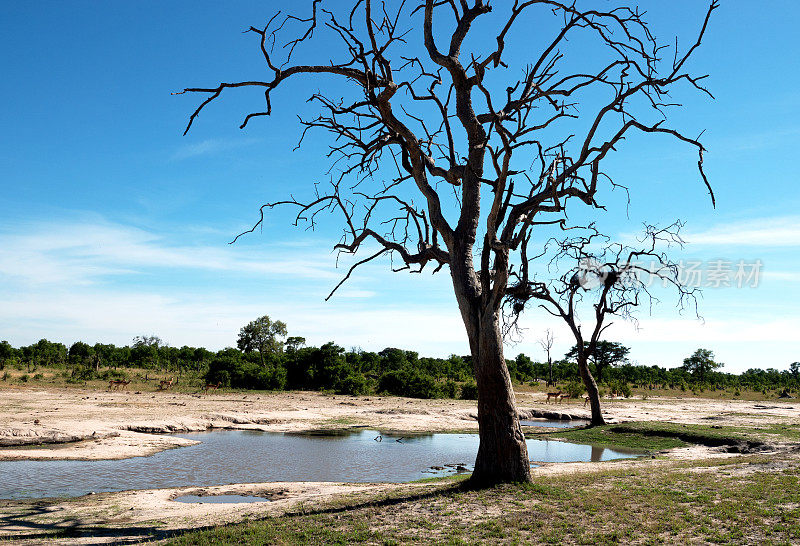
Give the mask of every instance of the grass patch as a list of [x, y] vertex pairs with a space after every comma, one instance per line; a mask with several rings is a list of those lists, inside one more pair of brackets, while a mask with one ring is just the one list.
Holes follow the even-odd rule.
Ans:
[[602, 447], [649, 451], [657, 451], [679, 447], [685, 447], [688, 443], [673, 436], [648, 434], [640, 430], [618, 430], [616, 425], [606, 425], [600, 427], [569, 429], [557, 431], [530, 434], [528, 437], [542, 439], [556, 439], [585, 444], [590, 444]]
[[800, 425], [776, 424], [759, 427], [745, 427], [697, 424], [688, 424], [652, 421], [653, 422], [635, 422], [618, 425], [611, 425], [611, 429], [619, 433], [631, 433], [649, 436], [672, 437], [681, 439], [687, 442], [712, 446], [727, 445], [745, 442], [755, 443], [782, 440], [800, 440]]
[[635, 422], [613, 425], [528, 434], [528, 437], [547, 439], [560, 439], [576, 443], [591, 444], [603, 447], [657, 451], [695, 444], [710, 446], [739, 446], [756, 448], [764, 444], [779, 441], [797, 441], [800, 437], [800, 425], [789, 425], [777, 424], [761, 427], [740, 427], [700, 424], [690, 424], [659, 422]]
[[445, 476], [438, 476], [422, 478], [408, 483], [420, 484], [429, 483], [446, 482], [450, 482], [455, 483], [465, 481], [471, 476], [471, 473], [462, 473]]
[[800, 472], [797, 459], [785, 454], [780, 457], [747, 455], [715, 460], [665, 462], [656, 467], [646, 464], [631, 468], [535, 477], [532, 484], [503, 485], [475, 492], [452, 486], [432, 487], [431, 493], [423, 496], [405, 489], [389, 502], [364, 503], [292, 515], [192, 532], [173, 539], [172, 544], [268, 543], [273, 544], [394, 544], [419, 543], [471, 544], [565, 543], [588, 544], [616, 544], [620, 543], [665, 544], [694, 542], [788, 544], [800, 541]]

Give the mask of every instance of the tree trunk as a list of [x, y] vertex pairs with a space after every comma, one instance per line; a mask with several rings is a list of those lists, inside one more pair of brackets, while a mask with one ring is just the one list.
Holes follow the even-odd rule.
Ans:
[[471, 324], [467, 325], [476, 377], [478, 394], [478, 415], [480, 442], [474, 470], [470, 483], [480, 487], [502, 482], [531, 482], [530, 467], [525, 439], [520, 427], [513, 387], [503, 354], [502, 337], [497, 313], [482, 317], [480, 312], [473, 312]]
[[602, 415], [598, 387], [589, 369], [586, 356], [578, 354], [578, 364], [581, 377], [588, 394], [591, 407], [591, 426], [596, 426], [605, 425], [605, 421]]

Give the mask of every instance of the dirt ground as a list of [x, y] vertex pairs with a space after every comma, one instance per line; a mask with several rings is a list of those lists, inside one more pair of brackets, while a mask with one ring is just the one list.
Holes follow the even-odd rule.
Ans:
[[[318, 429], [331, 429], [362, 425], [377, 429], [410, 432], [437, 432], [460, 430], [477, 430], [475, 402], [459, 400], [424, 400], [393, 397], [359, 397], [328, 395], [310, 392], [289, 392], [262, 394], [218, 393], [203, 395], [164, 392], [147, 393], [64, 389], [7, 388], [0, 390], [0, 460], [29, 459], [116, 459], [148, 455], [192, 442], [180, 438], [161, 436], [153, 433], [199, 431], [214, 428], [252, 429], [276, 432], [297, 432]], [[646, 400], [634, 399], [604, 400], [604, 408], [609, 422], [658, 420], [686, 423], [715, 423], [723, 425], [757, 426], [766, 422], [794, 422], [800, 414], [800, 402], [758, 402], [730, 400], [650, 398]], [[523, 417], [536, 410], [557, 411], [579, 418], [590, 416], [581, 402], [545, 403], [544, 393], [523, 392], [517, 395], [518, 408]], [[45, 450], [37, 444], [54, 444]]]
[[[29, 387], [0, 389], [0, 460], [31, 459], [115, 459], [148, 455], [192, 441], [152, 433], [205, 430], [211, 428], [237, 428], [281, 432], [342, 428], [361, 425], [382, 430], [427, 432], [477, 430], [475, 403], [470, 401], [337, 396], [306, 392], [266, 393], [213, 393], [204, 395], [163, 392], [110, 392], [74, 389], [38, 389]], [[65, 529], [72, 525], [97, 526], [93, 538], [63, 538], [64, 543], [101, 543], [162, 534], [174, 530], [280, 514], [308, 503], [419, 485], [307, 483], [238, 484], [218, 487], [167, 489], [105, 493], [57, 502], [28, 502], [0, 501], [0, 540], [35, 544], [43, 530]], [[652, 420], [756, 427], [768, 423], [796, 423], [800, 414], [800, 403], [791, 400], [783, 402], [757, 402], [729, 400], [649, 398], [603, 401], [609, 422]], [[546, 405], [543, 393], [521, 392], [516, 398], [523, 417], [537, 410], [557, 410], [577, 418], [589, 416], [579, 402]], [[233, 493], [268, 497], [271, 502], [247, 504], [179, 503], [171, 499], [184, 494], [229, 494]], [[598, 465], [661, 464], [657, 459], [595, 463], [567, 463], [544, 465], [534, 472], [551, 473], [590, 471]], [[700, 458], [711, 455], [711, 449], [696, 446], [672, 451], [670, 458]]]

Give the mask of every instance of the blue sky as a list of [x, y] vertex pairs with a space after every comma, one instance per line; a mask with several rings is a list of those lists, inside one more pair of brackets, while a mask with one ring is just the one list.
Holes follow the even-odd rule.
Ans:
[[[153, 332], [172, 345], [202, 345], [216, 349], [234, 344], [239, 327], [263, 313], [286, 321], [292, 335], [303, 335], [312, 343], [335, 342], [377, 351], [390, 344], [437, 356], [468, 351], [447, 275], [388, 274], [386, 263], [365, 268], [328, 303], [323, 299], [342, 275], [329, 248], [339, 232], [292, 229], [288, 210], [270, 215], [263, 229], [231, 246], [230, 239], [255, 221], [259, 204], [305, 190], [325, 176], [325, 135], [313, 136], [302, 150], [292, 151], [300, 133], [295, 116], [317, 84], [307, 81], [274, 96], [275, 114], [239, 131], [242, 116], [260, 104], [258, 94], [232, 94], [208, 108], [186, 138], [181, 133], [199, 97], [169, 95], [183, 87], [266, 76], [254, 36], [241, 33], [246, 26], [262, 24], [280, 2], [7, 2], [0, 18], [0, 62], [5, 83], [0, 89], [0, 338], [19, 346], [45, 338], [70, 343], [77, 339], [128, 344], [133, 336]], [[697, 347], [712, 348], [730, 372], [759, 366], [783, 369], [800, 357], [796, 348], [800, 319], [800, 200], [793, 156], [800, 145], [800, 71], [795, 23], [800, 19], [800, 3], [772, 0], [767, 10], [744, 0], [724, 0], [691, 67], [694, 72], [711, 74], [708, 83], [716, 101], [694, 93], [679, 97], [686, 104], [672, 119], [690, 135], [705, 130], [706, 166], [718, 199], [714, 210], [696, 173], [693, 151], [662, 139], [631, 138], [606, 166], [631, 189], [632, 200], [628, 219], [621, 195], [612, 196], [603, 224], [615, 237], [626, 238], [644, 218], [657, 223], [685, 219], [689, 246], [679, 257], [697, 260], [762, 260], [764, 273], [757, 288], [708, 288], [699, 304], [704, 323], [678, 313], [670, 300], [640, 318], [640, 330], [620, 322], [608, 334], [632, 347], [632, 359], [643, 364], [677, 365]], [[642, 2], [662, 40], [690, 36], [699, 23], [704, 2], [685, 0], [674, 2]], [[568, 333], [533, 311], [522, 320], [527, 330], [523, 341], [506, 349], [509, 357], [521, 352], [542, 358], [536, 341], [545, 327], [555, 328], [557, 352], [569, 349]], [[512, 56], [525, 54], [524, 44], [511, 46]]]

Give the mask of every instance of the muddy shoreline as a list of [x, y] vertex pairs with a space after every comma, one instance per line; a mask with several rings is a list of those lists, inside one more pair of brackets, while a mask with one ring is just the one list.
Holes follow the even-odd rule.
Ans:
[[[169, 392], [111, 392], [71, 389], [4, 388], [0, 395], [0, 460], [36, 459], [74, 459], [83, 460], [116, 459], [150, 455], [166, 449], [193, 444], [191, 440], [163, 435], [167, 433], [204, 431], [211, 429], [246, 429], [273, 432], [304, 432], [317, 430], [344, 429], [356, 426], [396, 432], [419, 433], [477, 431], [476, 410], [474, 401], [448, 400], [423, 400], [392, 397], [360, 397], [325, 395], [312, 392], [248, 393], [217, 393], [207, 396]], [[668, 421], [727, 425], [754, 426], [768, 422], [795, 422], [800, 414], [792, 401], [766, 404], [757, 402], [701, 399], [604, 400], [608, 422], [641, 421]], [[517, 394], [520, 419], [586, 419], [590, 413], [578, 403], [547, 404], [542, 393]]]
[[[148, 455], [196, 442], [162, 433], [202, 431], [215, 428], [260, 430], [274, 432], [301, 432], [365, 427], [408, 433], [477, 432], [476, 409], [473, 401], [336, 396], [307, 392], [254, 393], [217, 393], [207, 396], [169, 392], [108, 392], [76, 389], [2, 388], [0, 392], [0, 460], [38, 459], [118, 459]], [[41, 530], [75, 532], [75, 536], [56, 539], [58, 543], [85, 544], [152, 539], [169, 536], [174, 531], [280, 515], [318, 504], [348, 502], [381, 494], [431, 486], [427, 484], [358, 484], [303, 482], [266, 483], [122, 491], [65, 499], [44, 499], [25, 501], [0, 501], [0, 540], [23, 544], [42, 543]], [[652, 398], [647, 400], [604, 400], [608, 422], [657, 421], [754, 427], [777, 423], [797, 423], [800, 415], [796, 401], [762, 403], [745, 401]], [[592, 471], [602, 468], [636, 468], [646, 464], [655, 470], [676, 460], [735, 456], [711, 447], [696, 445], [675, 449], [659, 457], [601, 462], [544, 464], [534, 469], [535, 474], [550, 475]], [[590, 415], [578, 402], [546, 405], [543, 393], [521, 392], [516, 395], [521, 418], [584, 419]], [[182, 495], [218, 495], [222, 494], [264, 496], [270, 501], [250, 504], [185, 503], [172, 500]]]

